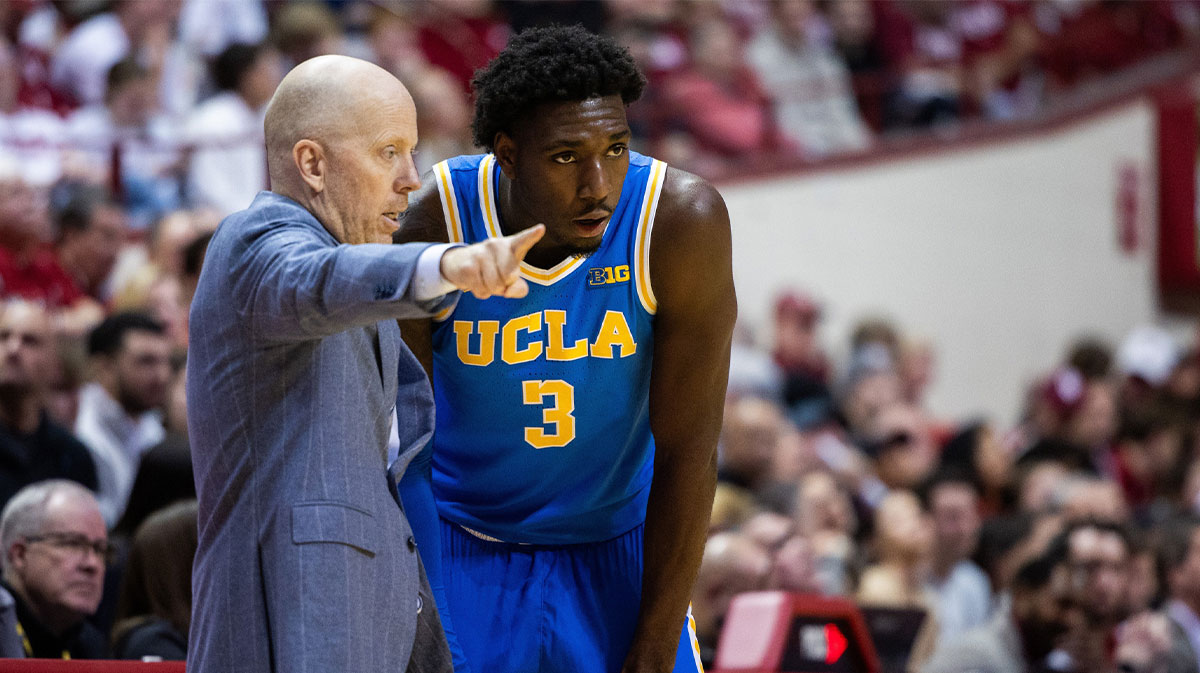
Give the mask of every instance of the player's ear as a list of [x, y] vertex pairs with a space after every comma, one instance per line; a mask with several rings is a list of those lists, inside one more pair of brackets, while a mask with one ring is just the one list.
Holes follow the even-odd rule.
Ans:
[[515, 160], [516, 146], [511, 136], [504, 132], [498, 132], [493, 143], [494, 153], [498, 164], [507, 178], [512, 179], [515, 177]]
[[293, 159], [301, 178], [314, 192], [319, 193], [323, 191], [326, 171], [328, 167], [321, 144], [309, 139], [302, 139], [293, 146]]

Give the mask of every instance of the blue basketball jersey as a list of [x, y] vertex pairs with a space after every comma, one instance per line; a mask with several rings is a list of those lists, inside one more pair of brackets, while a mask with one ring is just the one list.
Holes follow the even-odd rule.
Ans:
[[[478, 300], [465, 293], [451, 312], [435, 317], [433, 332], [433, 379], [437, 410], [433, 457], [433, 488], [440, 515], [465, 527], [508, 542], [568, 544], [607, 540], [643, 523], [652, 473], [654, 445], [648, 420], [648, 396], [653, 350], [653, 323], [656, 304], [650, 283], [649, 252], [653, 221], [666, 170], [662, 162], [632, 152], [621, 195], [596, 253], [584, 258], [569, 258], [548, 270], [522, 263], [521, 274], [531, 288], [526, 298]], [[501, 236], [496, 198], [499, 172], [493, 154], [456, 157], [433, 167], [450, 241], [468, 243]]]

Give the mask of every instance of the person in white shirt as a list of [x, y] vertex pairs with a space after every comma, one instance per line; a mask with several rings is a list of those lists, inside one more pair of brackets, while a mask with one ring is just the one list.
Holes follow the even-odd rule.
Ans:
[[746, 58], [774, 102], [775, 120], [783, 134], [798, 144], [803, 156], [817, 158], [866, 149], [871, 142], [870, 133], [859, 114], [848, 69], [828, 44], [816, 39], [814, 23], [820, 19], [813, 0], [782, 0], [771, 4], [773, 23], [750, 42], [746, 50]]
[[180, 203], [179, 179], [181, 152], [176, 123], [160, 112], [151, 72], [135, 58], [126, 58], [110, 67], [104, 102], [77, 110], [67, 121], [71, 150], [67, 152], [67, 160], [97, 182], [112, 183], [114, 167], [119, 167], [119, 180], [134, 230], [143, 230], [163, 213], [177, 208]]
[[253, 45], [235, 44], [226, 48], [213, 63], [213, 76], [219, 92], [200, 105], [186, 124], [185, 136], [193, 148], [188, 169], [187, 195], [193, 206], [213, 207], [222, 216], [247, 208], [259, 191], [267, 189], [267, 173], [263, 127], [265, 107], [281, 78], [282, 65], [276, 52], [266, 44]]
[[14, 49], [4, 38], [0, 36], [0, 156], [20, 167], [21, 177], [30, 185], [48, 185], [58, 179], [62, 172], [61, 151], [60, 147], [64, 124], [59, 116], [48, 110], [22, 105], [18, 98], [21, 79], [17, 57]]
[[171, 21], [177, 8], [174, 2], [149, 2], [141, 0], [117, 0], [112, 11], [99, 14], [78, 25], [63, 39], [52, 56], [50, 68], [50, 82], [56, 89], [70, 96], [80, 105], [103, 103], [109, 69], [117, 62], [130, 55], [139, 56], [139, 51], [153, 34], [162, 32]]
[[165, 437], [161, 408], [165, 402], [171, 377], [170, 346], [162, 324], [146, 315], [138, 313], [118, 313], [106, 319], [88, 337], [88, 351], [96, 372], [95, 381], [81, 388], [78, 415], [75, 428], [76, 435], [88, 448], [96, 464], [99, 487], [97, 496], [105, 522], [110, 528], [118, 521], [125, 508], [141, 456]]
[[948, 643], [972, 628], [985, 624], [989, 618], [992, 601], [991, 586], [986, 574], [970, 559], [977, 546], [981, 522], [979, 496], [976, 488], [967, 477], [948, 472], [932, 477], [923, 490], [923, 496], [933, 524], [934, 540], [929, 587], [936, 596], [939, 629], [938, 644]]

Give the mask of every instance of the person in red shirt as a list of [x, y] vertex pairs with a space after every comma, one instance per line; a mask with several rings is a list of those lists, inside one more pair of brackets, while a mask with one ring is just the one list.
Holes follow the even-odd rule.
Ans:
[[63, 268], [49, 242], [52, 237], [51, 226], [45, 196], [18, 179], [0, 182], [0, 297], [18, 297], [44, 305], [54, 316], [56, 331], [69, 334], [81, 334], [103, 318], [103, 310], [99, 303], [86, 296], [73, 279]]

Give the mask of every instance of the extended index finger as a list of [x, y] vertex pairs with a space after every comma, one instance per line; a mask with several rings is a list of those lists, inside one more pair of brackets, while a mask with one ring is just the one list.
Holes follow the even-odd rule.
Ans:
[[541, 239], [545, 232], [545, 225], [538, 224], [534, 226], [508, 237], [512, 253], [514, 257], [518, 262], [522, 260], [529, 250]]

